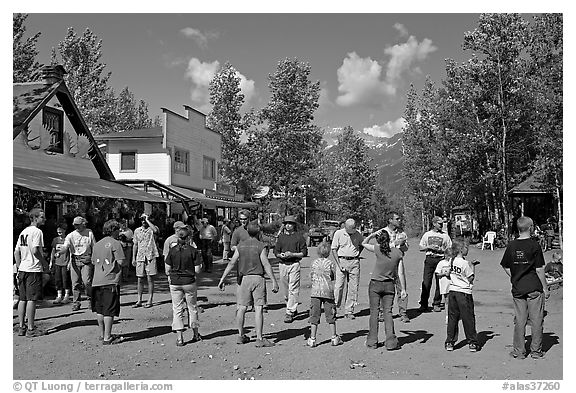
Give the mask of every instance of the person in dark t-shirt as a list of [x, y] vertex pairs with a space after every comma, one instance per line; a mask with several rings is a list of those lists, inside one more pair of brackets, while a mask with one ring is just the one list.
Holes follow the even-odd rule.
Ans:
[[256, 343], [256, 347], [270, 347], [275, 345], [262, 336], [263, 326], [263, 308], [265, 301], [265, 294], [266, 288], [264, 274], [265, 273], [271, 278], [273, 285], [273, 293], [278, 292], [278, 284], [267, 257], [264, 243], [256, 239], [260, 232], [260, 226], [255, 222], [250, 222], [246, 228], [250, 238], [239, 243], [218, 284], [219, 288], [222, 292], [225, 288], [225, 278], [232, 270], [238, 262], [238, 272], [243, 277], [237, 293], [237, 312], [236, 319], [239, 335], [237, 339], [237, 344], [245, 344], [251, 340], [244, 333], [244, 325], [246, 309], [250, 305], [254, 305], [255, 313]]
[[525, 332], [528, 318], [531, 322], [531, 330], [532, 338], [530, 348], [530, 354], [532, 358], [543, 358], [542, 347], [544, 308], [545, 298], [549, 297], [544, 270], [544, 258], [540, 245], [530, 237], [533, 226], [533, 222], [531, 218], [523, 216], [517, 219], [517, 226], [520, 236], [515, 240], [509, 243], [505, 251], [500, 264], [511, 279], [515, 315], [514, 322], [513, 351], [509, 354], [515, 358], [525, 358]]

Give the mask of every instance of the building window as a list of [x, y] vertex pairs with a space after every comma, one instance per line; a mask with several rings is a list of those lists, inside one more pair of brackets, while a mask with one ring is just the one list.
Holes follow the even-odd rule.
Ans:
[[180, 173], [189, 174], [189, 152], [187, 151], [175, 149], [174, 156], [174, 171]]
[[216, 163], [215, 159], [208, 157], [204, 156], [203, 163], [203, 177], [204, 179], [215, 180], [216, 178]]
[[44, 128], [49, 134], [50, 138], [49, 145], [46, 149], [46, 151], [57, 153], [63, 153], [63, 112], [57, 109], [49, 107], [45, 107], [43, 111], [42, 123]]
[[123, 172], [136, 172], [136, 152], [134, 151], [122, 151], [124, 152], [120, 152], [121, 157], [120, 162], [120, 171]]

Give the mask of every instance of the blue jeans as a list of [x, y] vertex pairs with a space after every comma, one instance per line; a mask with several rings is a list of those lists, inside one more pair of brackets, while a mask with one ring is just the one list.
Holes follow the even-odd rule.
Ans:
[[543, 329], [544, 309], [545, 302], [543, 293], [538, 291], [534, 291], [520, 298], [513, 297], [515, 314], [514, 321], [514, 329], [513, 344], [514, 352], [518, 354], [525, 354], [525, 334], [528, 317], [530, 319], [531, 327], [531, 332], [532, 338], [530, 348], [531, 352], [541, 352], [542, 348]]
[[369, 284], [368, 293], [370, 310], [369, 331], [366, 343], [367, 346], [376, 346], [378, 342], [378, 317], [380, 302], [383, 306], [385, 334], [385, 345], [387, 349], [394, 349], [398, 347], [398, 340], [394, 331], [394, 324], [392, 314], [392, 309], [395, 293], [395, 286], [394, 281], [381, 281], [371, 280]]
[[433, 306], [439, 306], [441, 303], [441, 297], [439, 287], [439, 279], [434, 272], [436, 268], [439, 261], [443, 259], [442, 257], [426, 256], [424, 264], [423, 275], [423, 279], [421, 292], [420, 307], [423, 308], [428, 308], [428, 302], [432, 286], [432, 281], [434, 277], [435, 283], [435, 289], [433, 301]]
[[70, 271], [72, 284], [73, 294], [73, 298], [74, 302], [80, 302], [82, 289], [84, 289], [87, 297], [91, 297], [92, 287], [92, 283], [94, 271], [94, 265], [90, 264], [84, 264], [82, 263], [78, 264], [72, 261], [72, 267]]
[[450, 343], [454, 344], [457, 338], [458, 332], [458, 323], [461, 318], [465, 333], [465, 334], [469, 344], [478, 344], [477, 339], [477, 335], [475, 322], [474, 303], [472, 294], [468, 294], [456, 291], [449, 291], [448, 312], [448, 318], [446, 343]]

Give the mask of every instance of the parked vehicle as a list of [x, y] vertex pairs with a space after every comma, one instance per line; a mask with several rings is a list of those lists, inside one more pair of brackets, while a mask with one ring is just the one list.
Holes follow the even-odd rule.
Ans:
[[317, 227], [311, 227], [308, 233], [309, 235], [308, 246], [314, 246], [323, 241], [323, 240], [330, 241], [332, 240], [332, 236], [335, 230], [339, 229], [340, 226], [340, 222], [335, 220], [322, 220]]

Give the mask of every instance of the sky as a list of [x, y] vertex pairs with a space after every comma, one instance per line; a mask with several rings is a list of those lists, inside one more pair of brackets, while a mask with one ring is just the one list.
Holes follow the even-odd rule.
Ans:
[[248, 13], [240, 14], [93, 13], [73, 14], [31, 12], [26, 22], [27, 35], [42, 32], [37, 44], [40, 53], [36, 59], [41, 63], [49, 63], [51, 50], [64, 38], [70, 26], [79, 36], [88, 28], [102, 41], [102, 61], [111, 75], [110, 84], [117, 94], [127, 85], [137, 98], [148, 102], [151, 116], [160, 114], [163, 107], [184, 115], [183, 105], [189, 105], [208, 114], [210, 110], [208, 84], [220, 66], [229, 61], [240, 73], [242, 90], [246, 101], [243, 109], [265, 107], [269, 98], [268, 76], [276, 71], [278, 62], [288, 57], [311, 64], [311, 81], [319, 81], [321, 86], [320, 105], [315, 117], [315, 123], [327, 131], [346, 126], [373, 136], [389, 137], [402, 130], [407, 88], [412, 84], [420, 91], [428, 74], [439, 86], [445, 75], [445, 59], [450, 58], [461, 62], [471, 57], [471, 52], [462, 50], [464, 33], [475, 28], [479, 14], [415, 13], [265, 14]]

